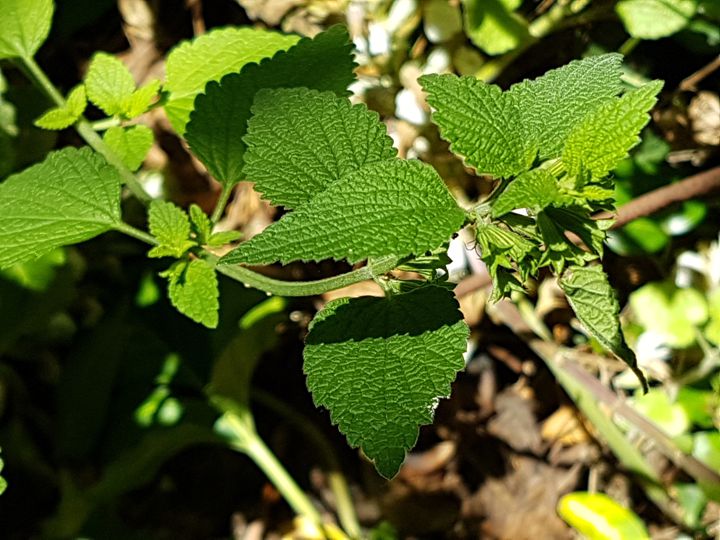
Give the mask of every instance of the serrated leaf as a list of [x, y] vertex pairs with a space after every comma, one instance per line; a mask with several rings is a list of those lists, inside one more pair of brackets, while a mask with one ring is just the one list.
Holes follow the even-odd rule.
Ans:
[[637, 366], [635, 354], [627, 345], [620, 326], [619, 317], [619, 306], [613, 290], [601, 266], [591, 266], [587, 267], [571, 266], [561, 277], [559, 283], [565, 293], [572, 308], [579, 320], [591, 335], [596, 339], [607, 349], [623, 360], [638, 377], [645, 387], [647, 383], [643, 375]]
[[492, 216], [497, 217], [520, 208], [527, 208], [537, 213], [553, 203], [562, 203], [567, 197], [561, 194], [555, 177], [547, 171], [542, 169], [535, 169], [522, 174], [510, 182], [504, 190], [492, 204]]
[[160, 80], [154, 80], [137, 89], [123, 100], [123, 115], [128, 118], [132, 119], [145, 113], [150, 107], [157, 96], [161, 86]]
[[683, 29], [694, 15], [698, 8], [696, 0], [620, 0], [615, 8], [626, 29], [631, 36], [642, 39], [657, 39], [669, 36]]
[[0, 7], [0, 59], [14, 58], [19, 57], [32, 58], [46, 39], [50, 30], [54, 8], [54, 0], [2, 0]]
[[131, 171], [135, 171], [139, 169], [151, 148], [154, 141], [153, 131], [145, 125], [138, 124], [130, 127], [123, 127], [115, 126], [108, 129], [103, 136], [103, 140]]
[[167, 201], [154, 200], [151, 204], [149, 210], [149, 228], [151, 233], [158, 241], [158, 245], [150, 250], [147, 256], [155, 258], [168, 256], [178, 258], [182, 257], [187, 250], [195, 244], [189, 240], [190, 232], [190, 222], [187, 215], [183, 210], [172, 203]]
[[516, 98], [520, 112], [521, 120], [526, 136], [532, 136], [539, 149], [539, 158], [544, 159], [559, 157], [569, 133], [578, 122], [607, 99], [618, 95], [621, 90], [621, 73], [622, 55], [611, 53], [573, 61], [566, 65], [549, 71], [537, 79], [524, 81], [512, 86], [508, 92]]
[[449, 395], [451, 383], [464, 365], [463, 357], [469, 332], [453, 293], [442, 287], [429, 285], [387, 298], [344, 298], [328, 303], [311, 323], [304, 353], [304, 370], [307, 376], [307, 383], [316, 404], [330, 410], [332, 420], [346, 436], [351, 447], [360, 447], [375, 464], [378, 471], [388, 479], [395, 475], [409, 449], [416, 443], [419, 425], [430, 424], [439, 399]]
[[49, 154], [44, 161], [10, 177], [0, 184], [0, 267], [4, 268], [14, 264], [34, 259], [58, 247], [87, 240], [111, 229], [120, 223], [120, 199], [121, 179], [116, 168], [108, 164], [103, 157], [88, 148], [77, 149], [68, 148]]
[[465, 31], [472, 42], [489, 55], [497, 55], [513, 50], [529, 38], [526, 21], [512, 12], [522, 4], [522, 0], [463, 0], [465, 20]]
[[649, 120], [648, 113], [656, 101], [656, 96], [663, 86], [662, 82], [654, 81], [640, 88], [627, 93], [621, 97], [609, 99], [586, 116], [570, 133], [564, 148], [562, 158], [570, 175], [578, 176], [585, 170], [597, 178], [605, 177], [628, 153], [630, 149], [640, 142], [639, 133]]
[[264, 90], [257, 93], [252, 109], [253, 115], [248, 124], [248, 132], [243, 141], [248, 145], [243, 172], [247, 179], [255, 183], [255, 189], [274, 204], [294, 208], [306, 202], [337, 180], [367, 164], [394, 158], [396, 153], [385, 127], [380, 121], [377, 113], [369, 111], [365, 105], [352, 105], [346, 98], [339, 98], [330, 92], [320, 92], [303, 88]]
[[545, 248], [540, 259], [540, 266], [551, 266], [557, 274], [561, 274], [568, 264], [573, 264], [581, 266], [590, 261], [597, 259], [599, 255], [585, 251], [577, 246], [566, 237], [565, 231], [551, 216], [548, 209], [539, 213], [537, 217], [537, 225], [542, 237]]
[[135, 92], [136, 85], [131, 73], [122, 61], [109, 53], [99, 52], [93, 56], [85, 78], [85, 83], [88, 99], [110, 116], [121, 115], [125, 112], [125, 101]]
[[282, 34], [262, 29], [244, 28], [228, 28], [213, 30], [193, 40], [181, 43], [169, 53], [166, 65], [166, 89], [171, 93], [165, 107], [168, 117], [175, 130], [182, 135], [190, 116], [196, 96], [204, 90], [208, 82], [220, 80], [226, 74], [239, 71], [246, 64], [259, 61], [291, 46], [299, 40], [298, 36]]
[[202, 245], [206, 244], [212, 233], [212, 222], [205, 212], [196, 204], [192, 204], [189, 208], [189, 214], [192, 227], [198, 239], [198, 242]]
[[367, 165], [336, 182], [307, 202], [225, 256], [221, 263], [265, 264], [280, 261], [284, 264], [296, 260], [346, 259], [353, 263], [372, 257], [394, 255], [399, 257], [423, 253], [440, 245], [463, 225], [465, 217], [434, 168], [418, 161], [391, 160]]
[[418, 79], [426, 93], [428, 103], [437, 110], [433, 113], [433, 121], [439, 126], [442, 137], [451, 143], [451, 150], [464, 158], [466, 164], [476, 169], [478, 173], [490, 174], [499, 177], [510, 177], [526, 171], [530, 168], [535, 158], [537, 150], [532, 140], [521, 126], [521, 114], [515, 97], [503, 93], [498, 86], [487, 84], [471, 76], [459, 77], [452, 75], [425, 75]]
[[64, 107], [57, 107], [48, 111], [35, 121], [36, 126], [44, 129], [53, 130], [59, 130], [64, 129], [74, 124], [82, 115], [86, 108], [87, 102], [85, 88], [82, 84], [75, 87], [69, 94]]
[[206, 166], [212, 175], [220, 182], [231, 185], [244, 179], [243, 165], [246, 146], [243, 140], [251, 113], [251, 107], [257, 92], [262, 89], [277, 88], [305, 87], [322, 91], [331, 91], [341, 97], [348, 96], [347, 88], [354, 79], [354, 61], [352, 55], [352, 46], [346, 29], [341, 26], [335, 26], [311, 39], [304, 38], [291, 48], [261, 62], [246, 64], [239, 74], [235, 73], [226, 76], [218, 83], [210, 83], [195, 101], [193, 113], [187, 127], [186, 138], [193, 152]]
[[182, 313], [193, 320], [209, 328], [216, 328], [218, 323], [219, 295], [217, 277], [213, 268], [204, 260], [196, 259], [191, 261], [180, 261], [176, 263], [166, 272], [161, 275], [168, 277], [168, 294], [172, 305]]
[[223, 246], [229, 243], [235, 242], [241, 238], [242, 234], [238, 231], [220, 231], [212, 234], [209, 238], [207, 242], [208, 247], [214, 248]]

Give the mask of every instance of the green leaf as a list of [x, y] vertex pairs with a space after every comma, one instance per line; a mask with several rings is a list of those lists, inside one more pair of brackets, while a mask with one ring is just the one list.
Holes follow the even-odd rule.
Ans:
[[213, 225], [210, 219], [204, 211], [196, 204], [192, 204], [189, 208], [189, 215], [193, 230], [198, 239], [199, 245], [205, 245], [208, 241], [212, 234]]
[[190, 232], [190, 222], [186, 213], [171, 202], [155, 200], [150, 204], [149, 215], [149, 227], [152, 234], [158, 241], [158, 245], [149, 251], [148, 256], [153, 258], [168, 257], [181, 258], [188, 249], [194, 246], [193, 242], [189, 240]]
[[390, 160], [366, 165], [335, 183], [293, 212], [287, 214], [260, 234], [245, 242], [221, 259], [222, 263], [264, 264], [280, 261], [284, 263], [300, 260], [346, 259], [353, 263], [372, 257], [394, 255], [399, 257], [423, 253], [440, 245], [463, 225], [465, 217], [434, 168], [418, 161]]
[[535, 169], [522, 174], [513, 180], [509, 184], [492, 205], [492, 216], [497, 217], [520, 208], [527, 208], [537, 213], [553, 203], [562, 203], [563, 195], [559, 192], [558, 184], [554, 176], [546, 170], [540, 169]]
[[150, 107], [157, 96], [161, 86], [160, 80], [154, 80], [139, 88], [123, 100], [124, 115], [128, 118], [132, 119], [145, 113]]
[[103, 140], [131, 171], [135, 171], [139, 169], [153, 144], [154, 138], [152, 130], [148, 127], [144, 125], [140, 124], [128, 127], [121, 127], [117, 126], [109, 128], [103, 136]]
[[512, 12], [522, 4], [522, 0], [463, 0], [465, 19], [465, 32], [474, 44], [488, 54], [497, 55], [513, 50], [529, 38], [526, 21]]
[[574, 264], [580, 266], [599, 257], [595, 254], [585, 251], [577, 246], [565, 236], [565, 229], [550, 215], [549, 208], [537, 215], [537, 225], [542, 237], [545, 248], [539, 263], [540, 266], [551, 266], [556, 273], [560, 274], [568, 264]]
[[36, 126], [44, 129], [53, 130], [59, 130], [64, 129], [74, 124], [82, 115], [86, 108], [87, 102], [85, 88], [82, 84], [75, 87], [69, 94], [64, 107], [57, 107], [48, 111], [35, 121]]
[[209, 328], [216, 328], [218, 323], [219, 295], [217, 278], [214, 269], [204, 260], [197, 259], [190, 261], [178, 261], [167, 271], [160, 275], [168, 278], [168, 294], [172, 305], [189, 318]]
[[566, 294], [571, 307], [580, 321], [591, 335], [597, 339], [602, 345], [623, 360], [638, 377], [645, 388], [647, 384], [644, 377], [637, 365], [635, 354], [627, 345], [620, 326], [619, 317], [619, 305], [613, 291], [601, 266], [584, 267], [572, 266], [562, 275], [559, 284]]
[[44, 161], [8, 178], [0, 186], [0, 267], [7, 267], [14, 264], [38, 258], [58, 247], [87, 240], [111, 229], [120, 224], [120, 193], [121, 179], [116, 168], [108, 164], [103, 157], [88, 148], [77, 149], [68, 148], [49, 154]]
[[136, 84], [130, 72], [123, 62], [114, 56], [103, 52], [98, 52], [93, 56], [85, 78], [85, 83], [88, 99], [110, 116], [121, 115], [126, 112], [126, 100], [135, 92]]
[[449, 395], [451, 383], [463, 367], [468, 331], [453, 293], [445, 288], [429, 285], [387, 298], [344, 298], [328, 303], [311, 323], [304, 353], [304, 370], [307, 376], [307, 383], [316, 404], [329, 410], [333, 421], [346, 436], [350, 445], [362, 449], [383, 476], [390, 478], [396, 474], [408, 450], [416, 443], [419, 425], [430, 424], [439, 399]]
[[562, 518], [585, 538], [589, 540], [649, 540], [650, 537], [642, 520], [631, 510], [624, 507], [603, 493], [574, 492], [563, 496], [558, 503], [557, 512]]
[[380, 121], [377, 113], [369, 111], [364, 105], [352, 105], [346, 98], [339, 98], [330, 92], [319, 92], [302, 88], [275, 90], [263, 90], [258, 93], [252, 108], [253, 116], [248, 124], [248, 131], [244, 140], [248, 147], [245, 156], [244, 175], [255, 184], [255, 188], [274, 204], [294, 208], [304, 203], [336, 181], [366, 164], [394, 158], [396, 153], [385, 127]]
[[3, 278], [16, 283], [24, 288], [39, 292], [47, 290], [54, 280], [57, 274], [56, 270], [66, 263], [66, 255], [65, 250], [61, 248], [57, 248], [32, 261], [28, 261], [11, 266], [6, 269], [0, 269], [0, 274]]
[[547, 72], [542, 76], [534, 80], [527, 80], [512, 86], [508, 93], [514, 96], [517, 100], [525, 136], [531, 135], [538, 146], [540, 159], [559, 157], [570, 132], [588, 113], [604, 103], [607, 98], [617, 96], [621, 90], [621, 73], [622, 55], [611, 53], [573, 61], [566, 65]]
[[656, 101], [656, 96], [663, 86], [662, 82], [654, 81], [636, 90], [627, 93], [621, 97], [609, 99], [586, 116], [570, 133], [564, 148], [562, 158], [571, 176], [579, 176], [584, 170], [599, 178], [605, 177], [628, 153], [630, 149], [640, 142], [639, 133], [649, 120], [648, 113]]
[[234, 242], [240, 239], [243, 235], [238, 231], [219, 231], [211, 235], [207, 242], [208, 247], [214, 248], [219, 247], [225, 246], [226, 244]]
[[636, 38], [645, 39], [657, 39], [669, 36], [684, 28], [697, 11], [697, 0], [620, 0], [617, 4], [615, 9], [630, 35]]
[[242, 28], [228, 28], [213, 30], [193, 40], [181, 43], [169, 53], [166, 65], [166, 81], [165, 88], [171, 93], [165, 107], [168, 117], [175, 130], [182, 135], [191, 113], [195, 97], [205, 89], [207, 82], [220, 80], [226, 74], [240, 71], [243, 66], [251, 62], [257, 62], [291, 46], [298, 41], [298, 36], [286, 35], [262, 29], [244, 27]]
[[353, 70], [355, 66], [352, 55], [352, 45], [345, 27], [335, 26], [311, 39], [305, 38], [289, 49], [259, 63], [249, 63], [238, 73], [227, 75], [218, 83], [208, 84], [204, 93], [197, 97], [191, 119], [187, 127], [186, 138], [194, 154], [202, 161], [217, 180], [229, 186], [244, 179], [243, 165], [246, 145], [243, 139], [247, 131], [247, 126], [256, 93], [261, 89], [303, 87], [324, 91], [331, 91], [341, 97], [349, 96], [347, 88], [354, 79]]
[[466, 164], [476, 169], [478, 173], [484, 173], [499, 177], [509, 177], [528, 170], [534, 161], [537, 149], [520, 124], [521, 113], [516, 98], [509, 94], [504, 94], [499, 87], [487, 84], [472, 76], [458, 77], [454, 75], [426, 75], [418, 79], [426, 93], [428, 103], [437, 110], [433, 114], [433, 121], [439, 126], [442, 137], [451, 143], [451, 150], [464, 158]]
[[46, 39], [50, 30], [54, 8], [54, 0], [3, 0], [0, 9], [0, 59], [14, 58], [19, 57], [32, 58]]

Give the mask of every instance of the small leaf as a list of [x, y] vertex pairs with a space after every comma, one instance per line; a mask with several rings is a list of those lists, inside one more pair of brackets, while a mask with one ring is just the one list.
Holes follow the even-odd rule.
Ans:
[[396, 153], [386, 129], [376, 113], [370, 111], [363, 105], [352, 105], [346, 98], [339, 98], [329, 91], [322, 93], [304, 88], [260, 90], [252, 107], [253, 116], [248, 124], [248, 132], [244, 140], [248, 147], [245, 157], [244, 173], [249, 180], [255, 182], [255, 188], [274, 204], [294, 208], [304, 203], [336, 181], [366, 164], [394, 158]]
[[143, 114], [148, 110], [158, 94], [161, 84], [159, 80], [154, 80], [137, 89], [123, 100], [123, 115], [129, 119], [135, 118]]
[[53, 130], [59, 130], [64, 129], [74, 124], [82, 115], [85, 110], [87, 103], [85, 88], [82, 84], [75, 87], [69, 94], [64, 107], [57, 107], [48, 111], [35, 121], [36, 126], [44, 129]]
[[182, 135], [189, 119], [195, 97], [204, 90], [208, 82], [220, 80], [226, 74], [240, 71], [245, 64], [259, 61], [291, 46], [298, 41], [298, 37], [256, 28], [244, 27], [240, 28], [226, 28], [213, 30], [190, 41], [186, 41], [172, 49], [168, 56], [166, 64], [166, 88], [170, 93], [169, 99], [165, 107], [169, 119], [175, 130]]
[[580, 267], [572, 266], [561, 276], [560, 285], [566, 294], [571, 307], [580, 321], [592, 336], [596, 338], [603, 346], [622, 359], [636, 375], [647, 390], [647, 383], [642, 373], [637, 366], [635, 354], [627, 345], [620, 326], [619, 317], [619, 306], [613, 290], [601, 266]]
[[497, 217], [520, 208], [527, 208], [537, 213], [554, 203], [562, 203], [566, 198], [560, 193], [556, 179], [552, 174], [542, 169], [535, 169], [522, 174], [513, 180], [509, 184], [492, 205], [492, 216]]
[[121, 115], [125, 112], [125, 101], [135, 92], [136, 84], [130, 72], [123, 62], [114, 56], [103, 52], [98, 52], [93, 56], [85, 78], [85, 82], [88, 99], [110, 116]]
[[631, 36], [642, 39], [657, 39], [669, 36], [683, 29], [694, 15], [697, 9], [697, 0], [620, 0], [615, 7], [617, 13]]
[[353, 263], [372, 257], [417, 255], [436, 248], [462, 227], [465, 217], [440, 177], [432, 167], [417, 161], [390, 160], [367, 165], [333, 184], [293, 212], [287, 214], [260, 234], [245, 242], [222, 259], [221, 263], [266, 264], [278, 261], [285, 263], [300, 260], [346, 259]]
[[526, 21], [512, 12], [522, 4], [522, 0], [463, 0], [465, 19], [465, 31], [472, 42], [489, 55], [497, 55], [513, 50], [529, 38]]
[[19, 57], [32, 58], [48, 36], [51, 26], [54, 9], [54, 0], [3, 0], [0, 9], [0, 59], [14, 58]]
[[10, 177], [0, 184], [0, 268], [5, 268], [14, 264], [35, 259], [58, 247], [85, 241], [111, 229], [120, 223], [120, 192], [121, 180], [116, 168], [108, 164], [103, 157], [88, 148], [77, 149], [69, 148], [50, 153], [44, 161]]
[[656, 96], [663, 86], [662, 82], [654, 81], [636, 90], [627, 93], [621, 97], [609, 99], [586, 116], [570, 133], [564, 148], [562, 158], [571, 176], [579, 176], [583, 171], [587, 171], [597, 178], [603, 178], [627, 155], [630, 149], [640, 142], [639, 133], [649, 120], [648, 113], [656, 101]]
[[178, 258], [182, 257], [187, 250], [195, 244], [189, 240], [190, 232], [190, 222], [186, 213], [180, 208], [169, 202], [156, 200], [151, 203], [149, 211], [149, 230], [158, 241], [158, 245], [150, 250], [148, 257], [158, 258], [167, 256]]
[[172, 305], [189, 318], [209, 328], [216, 328], [218, 323], [219, 295], [217, 278], [214, 269], [204, 260], [197, 259], [190, 261], [179, 261], [161, 275], [168, 278], [168, 294]]
[[154, 141], [153, 131], [150, 128], [141, 124], [128, 127], [123, 127], [115, 126], [108, 129], [103, 136], [103, 140], [131, 171], [135, 171], [139, 169], [151, 148]]
[[262, 89], [305, 87], [322, 91], [331, 91], [343, 98], [349, 94], [346, 88], [354, 81], [352, 47], [346, 27], [334, 26], [312, 39], [305, 38], [286, 51], [282, 51], [259, 63], [249, 63], [238, 73], [227, 75], [218, 83], [213, 82], [205, 87], [205, 92], [197, 97], [187, 130], [186, 137], [192, 151], [206, 166], [214, 178], [228, 186], [244, 179], [243, 164], [246, 145], [243, 139], [246, 133], [252, 105], [257, 92]]
[[208, 247], [214, 248], [217, 247], [221, 247], [225, 245], [236, 241], [240, 239], [243, 235], [238, 231], [219, 231], [211, 235], [207, 242]]
[[449, 395], [451, 383], [463, 367], [468, 331], [453, 293], [445, 288], [429, 285], [387, 298], [344, 298], [328, 303], [311, 323], [304, 353], [304, 370], [307, 376], [307, 383], [316, 404], [330, 410], [332, 420], [346, 436], [351, 447], [360, 447], [375, 464], [378, 471], [388, 479], [395, 475], [409, 449], [416, 443], [419, 425], [430, 424], [439, 399]]
[[642, 520], [631, 510], [624, 507], [606, 495], [601, 493], [574, 492], [563, 496], [559, 501], [557, 509], [559, 515], [571, 526], [589, 540], [649, 540], [650, 537]]
[[211, 236], [213, 227], [209, 217], [207, 215], [197, 204], [192, 204], [189, 208], [189, 213], [192, 226], [200, 245], [205, 245]]

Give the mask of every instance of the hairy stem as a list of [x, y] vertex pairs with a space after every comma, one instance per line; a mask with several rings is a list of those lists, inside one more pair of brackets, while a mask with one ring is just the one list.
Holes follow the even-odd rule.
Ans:
[[[105, 157], [107, 161], [118, 169], [123, 180], [134, 196], [145, 203], [149, 202], [151, 198], [132, 172], [126, 167], [122, 161], [105, 143], [85, 118], [81, 117], [75, 125], [76, 131], [93, 149]], [[49, 97], [56, 106], [63, 107], [67, 104], [64, 98], [32, 57], [21, 57], [19, 61], [28, 74], [31, 81]]]

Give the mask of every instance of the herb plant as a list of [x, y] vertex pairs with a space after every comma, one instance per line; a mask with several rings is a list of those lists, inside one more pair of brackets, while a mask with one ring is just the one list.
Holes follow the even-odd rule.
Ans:
[[[309, 40], [258, 29], [221, 29], [181, 45], [169, 54], [166, 80], [137, 88], [125, 66], [108, 54], [95, 54], [83, 83], [63, 98], [33, 59], [49, 32], [53, 0], [4, 0], [0, 18], [0, 58], [14, 59], [56, 104], [36, 121], [47, 130], [74, 126], [90, 147], [62, 149], [0, 184], [0, 268], [7, 268], [112, 230], [149, 243], [148, 257], [168, 261], [164, 275], [171, 304], [191, 319], [212, 329], [218, 324], [218, 273], [276, 296], [312, 296], [371, 278], [383, 287], [385, 297], [342, 298], [328, 303], [311, 322], [304, 353], [308, 387], [317, 405], [325, 407], [353, 447], [360, 447], [384, 477], [392, 477], [417, 439], [419, 426], [430, 422], [439, 399], [448, 395], [457, 372], [463, 368], [468, 329], [445, 273], [445, 245], [463, 227], [473, 228], [478, 252], [493, 278], [493, 301], [524, 292], [526, 282], [545, 268], [556, 275], [574, 311], [589, 333], [643, 378], [619, 328], [617, 299], [599, 262], [609, 221], [592, 219], [596, 212], [613, 209], [612, 169], [635, 144], [662, 85], [657, 81], [630, 90], [621, 83], [621, 55], [608, 54], [580, 60], [504, 91], [472, 77], [430, 74], [420, 79], [440, 132], [469, 167], [498, 181], [491, 196], [467, 208], [460, 206], [435, 170], [420, 161], [399, 159], [377, 114], [348, 100], [355, 65], [347, 31], [338, 25]], [[167, 201], [152, 200], [134, 174], [152, 145], [153, 133], [135, 119], [149, 109], [163, 106], [173, 126], [224, 189], [211, 217], [194, 205], [186, 211]], [[235, 245], [240, 234], [214, 230], [235, 184], [251, 180], [265, 199], [287, 212], [259, 235]], [[269, 278], [247, 266], [330, 259], [365, 264], [345, 274], [311, 282], [286, 282]], [[122, 187], [148, 206], [148, 232], [123, 221]], [[83, 116], [88, 100], [108, 115], [103, 136]], [[416, 271], [418, 279], [399, 279], [391, 273], [396, 269]]]

